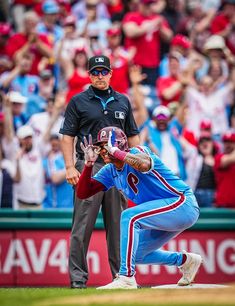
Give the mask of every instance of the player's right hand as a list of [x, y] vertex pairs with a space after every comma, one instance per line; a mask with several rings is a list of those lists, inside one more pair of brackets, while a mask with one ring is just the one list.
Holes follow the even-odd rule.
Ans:
[[92, 144], [92, 137], [93, 136], [89, 135], [88, 140], [88, 142], [85, 136], [84, 139], [84, 143], [81, 142], [80, 144], [81, 148], [84, 153], [85, 165], [89, 166], [89, 167], [93, 166], [98, 157], [97, 147]]
[[73, 166], [72, 166], [66, 169], [66, 179], [68, 183], [72, 185], [76, 185], [78, 183], [80, 175], [80, 172]]

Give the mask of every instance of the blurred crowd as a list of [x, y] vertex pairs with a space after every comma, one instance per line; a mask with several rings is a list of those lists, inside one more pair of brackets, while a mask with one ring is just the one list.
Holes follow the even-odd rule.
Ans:
[[65, 167], [60, 145], [59, 129], [63, 121], [63, 114], [72, 96], [86, 89], [90, 83], [87, 68], [88, 57], [104, 53], [110, 58], [113, 71], [111, 85], [115, 90], [128, 95], [140, 133], [141, 145], [147, 145], [160, 156], [167, 166], [191, 186], [201, 207], [226, 207], [235, 208], [235, 61], [235, 0], [70, 0], [13, 0], [0, 2], [0, 184], [0, 208], [72, 208], [73, 204], [73, 191], [71, 186], [67, 184], [65, 177]]

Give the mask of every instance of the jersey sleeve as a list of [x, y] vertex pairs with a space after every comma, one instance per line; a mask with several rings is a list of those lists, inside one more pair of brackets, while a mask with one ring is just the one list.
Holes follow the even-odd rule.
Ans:
[[98, 171], [93, 177], [93, 179], [98, 181], [104, 185], [105, 186], [105, 190], [103, 191], [106, 191], [115, 185], [114, 184], [114, 183], [112, 171], [112, 166], [111, 164], [107, 164]]
[[104, 185], [99, 182], [91, 177], [92, 169], [92, 167], [88, 167], [85, 165], [78, 182], [76, 186], [76, 193], [78, 197], [78, 198], [83, 199], [89, 198], [99, 192], [104, 190]]
[[71, 99], [66, 108], [64, 119], [62, 122], [62, 124], [59, 132], [62, 134], [70, 136], [75, 136], [78, 134], [79, 128], [78, 126], [79, 122], [79, 113], [76, 107], [74, 99]]

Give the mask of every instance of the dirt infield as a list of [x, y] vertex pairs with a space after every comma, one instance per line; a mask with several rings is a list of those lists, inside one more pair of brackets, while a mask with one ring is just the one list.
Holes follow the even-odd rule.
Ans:
[[93, 292], [89, 295], [79, 296], [79, 291], [77, 296], [70, 296], [59, 298], [47, 299], [34, 304], [36, 306], [50, 306], [61, 305], [61, 306], [76, 305], [146, 305], [216, 305], [220, 306], [227, 305], [235, 305], [235, 284], [226, 288], [202, 289], [183, 289], [179, 290], [175, 289], [142, 289], [134, 291], [111, 291]]

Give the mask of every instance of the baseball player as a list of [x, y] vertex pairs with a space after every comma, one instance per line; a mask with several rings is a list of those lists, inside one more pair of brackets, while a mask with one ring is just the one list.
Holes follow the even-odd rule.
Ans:
[[[197, 221], [199, 214], [199, 208], [191, 188], [170, 171], [162, 162], [157, 155], [153, 154], [148, 147], [134, 147], [128, 150], [127, 137], [121, 129], [114, 127], [105, 127], [98, 134], [97, 141], [93, 146], [91, 136], [88, 142], [85, 138], [81, 146], [85, 156], [85, 166], [76, 188], [77, 196], [82, 199], [87, 198], [102, 190], [107, 190], [114, 186], [119, 190], [129, 199], [137, 205], [124, 211], [121, 216], [121, 246], [121, 263], [119, 275], [109, 284], [96, 289], [137, 289], [137, 284], [135, 278], [135, 264], [177, 265], [184, 276], [178, 282], [178, 286], [186, 286], [192, 283], [202, 262], [201, 255], [185, 252], [168, 252], [160, 249], [163, 245], [186, 229], [190, 227]], [[96, 173], [94, 177], [91, 177], [92, 167], [99, 153], [106, 165]]]

